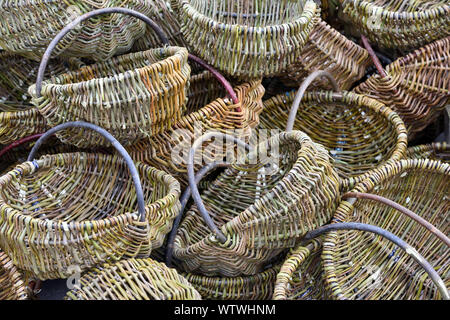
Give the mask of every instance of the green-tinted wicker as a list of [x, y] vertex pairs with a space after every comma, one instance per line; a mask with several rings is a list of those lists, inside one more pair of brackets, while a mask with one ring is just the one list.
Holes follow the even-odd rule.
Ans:
[[[81, 68], [76, 71], [59, 75], [43, 82], [42, 97], [38, 98], [35, 91], [36, 85], [30, 87], [29, 92], [33, 97], [33, 101], [50, 126], [54, 126], [70, 121], [86, 121], [107, 129], [122, 145], [129, 145], [137, 141], [162, 132], [173, 125], [182, 117], [186, 103], [186, 94], [190, 73], [187, 49], [179, 47], [166, 47], [115, 57], [110, 60]], [[57, 134], [61, 141], [81, 147], [108, 146], [109, 144], [103, 137], [94, 132], [87, 132], [77, 128], [63, 131]]]
[[[200, 74], [192, 76], [188, 93], [187, 114], [169, 129], [162, 133], [151, 137], [127, 148], [127, 150], [135, 161], [140, 161], [165, 171], [178, 179], [183, 187], [187, 185], [187, 160], [184, 156], [188, 152], [191, 145], [197, 137], [210, 130], [237, 135], [243, 138], [250, 136], [253, 128], [259, 124], [259, 115], [263, 109], [262, 100], [264, 89], [260, 80], [252, 81], [233, 87], [240, 103], [234, 104], [229, 98], [225, 98], [225, 91], [209, 72], [204, 72]], [[201, 168], [206, 162], [219, 157], [219, 152], [212, 155], [204, 152], [203, 156], [204, 162], [196, 163], [196, 168]], [[178, 137], [182, 137], [185, 143], [181, 146]], [[172, 152], [178, 148], [180, 152]]]
[[[398, 160], [405, 157], [407, 146], [407, 139], [406, 128], [398, 115], [383, 104], [373, 99], [351, 92], [343, 91], [339, 93], [330, 91], [306, 92], [301, 102], [294, 125], [294, 129], [301, 130], [310, 136], [314, 141], [323, 145], [329, 150], [334, 160], [334, 166], [342, 180], [341, 185], [343, 189], [347, 189], [363, 179], [373, 170], [389, 161]], [[285, 128], [287, 123], [290, 110], [295, 97], [295, 92], [290, 92], [272, 98], [264, 102], [264, 110], [260, 117], [260, 127], [267, 129]]]
[[[147, 14], [151, 13], [150, 1], [134, 0], [66, 0], [62, 1], [34, 0], [0, 0], [0, 46], [7, 50], [30, 58], [39, 61], [50, 42], [60, 30], [81, 15], [96, 9], [114, 7], [123, 7]], [[60, 55], [74, 57], [86, 57], [98, 61], [104, 61], [118, 54], [127, 52], [137, 38], [144, 36], [145, 29], [145, 23], [133, 17], [120, 14], [112, 14], [96, 17], [84, 22], [68, 34], [64, 40], [56, 48], [52, 56]]]
[[[440, 299], [440, 294], [424, 270], [415, 262], [411, 256], [380, 236], [358, 231], [338, 231], [329, 233], [324, 240], [324, 246], [322, 258], [326, 284], [334, 299], [424, 299]], [[450, 164], [425, 159], [397, 161], [380, 168], [357, 186], [353, 191], [373, 193], [390, 199], [411, 210], [430, 223], [446, 235], [450, 234], [450, 226], [448, 216], [450, 209]], [[359, 222], [371, 224], [382, 228], [402, 238], [419, 252], [426, 260], [430, 262], [449, 288], [450, 284], [450, 251], [447, 245], [426, 228], [409, 217], [390, 207], [372, 200], [359, 199], [353, 204], [348, 201], [341, 201], [332, 222]]]
[[322, 246], [321, 241], [315, 240], [307, 245], [299, 246], [291, 250], [291, 253], [283, 264], [280, 271], [277, 275], [275, 287], [273, 295], [273, 300], [323, 300], [327, 299], [325, 287], [323, 279], [323, 273], [321, 260]]
[[398, 113], [407, 126], [410, 141], [415, 135], [437, 119], [445, 107], [450, 101], [450, 37], [446, 37], [413, 52], [399, 59], [385, 68], [386, 77], [378, 74], [372, 76], [366, 81], [358, 86], [355, 91], [381, 101]]
[[407, 159], [429, 159], [441, 161], [443, 162], [450, 163], [450, 145], [444, 142], [440, 143], [434, 143], [425, 145], [421, 145], [408, 148], [406, 156]]
[[[180, 224], [174, 243], [174, 257], [180, 260], [180, 266], [187, 272], [211, 276], [217, 275], [234, 277], [244, 275], [254, 275], [260, 272], [265, 264], [286, 248], [293, 247], [296, 241], [309, 231], [329, 222], [339, 200], [339, 178], [332, 165], [332, 160], [327, 151], [320, 145], [315, 143], [305, 134], [299, 131], [282, 132], [255, 146], [255, 151], [240, 159], [222, 173], [202, 194], [203, 201], [214, 222], [227, 238], [223, 245], [214, 235], [204, 221], [195, 204], [191, 207]], [[249, 159], [257, 159], [259, 164], [243, 164]], [[267, 152], [274, 149], [274, 155]]]
[[426, 44], [450, 35], [450, 5], [448, 0], [422, 0], [418, 1], [406, 0], [340, 0], [344, 13], [348, 18], [353, 28], [358, 30], [379, 46], [385, 48], [416, 49]]
[[[363, 77], [367, 68], [371, 63], [370, 56], [366, 50], [344, 36], [325, 22], [318, 18], [319, 22], [317, 23], [310, 36], [308, 41], [296, 61], [287, 68], [286, 73], [283, 77], [283, 82], [290, 86], [297, 86], [312, 72], [316, 70], [324, 70], [329, 72], [335, 79], [341, 89], [347, 90], [357, 81]], [[333, 89], [328, 82], [320, 79], [314, 81], [312, 86], [327, 89]]]
[[199, 56], [219, 70], [230, 76], [242, 79], [258, 78], [280, 74], [288, 66], [296, 61], [314, 26], [314, 17], [321, 13], [313, 0], [228, 0], [218, 1], [196, 0], [172, 0], [171, 4], [174, 11], [178, 14], [182, 33], [195, 54]]
[[0, 250], [0, 300], [25, 300], [28, 298], [26, 286], [23, 280], [23, 277], [16, 267], [14, 265], [9, 257], [5, 253]]
[[125, 257], [134, 257], [138, 254], [148, 256], [153, 248], [161, 246], [180, 208], [179, 199], [180, 187], [178, 182], [168, 174], [145, 165], [138, 163], [137, 168], [142, 181], [146, 206], [146, 222], [140, 222], [136, 210], [136, 194], [126, 163], [117, 156], [83, 153], [65, 153], [67, 154], [47, 155], [34, 162], [25, 162], [0, 178], [0, 246], [11, 258], [18, 267], [31, 273], [40, 279], [63, 278], [71, 276], [69, 266], [79, 266], [82, 271], [106, 261], [115, 261]]
[[[39, 63], [8, 52], [0, 52], [0, 144], [9, 144], [19, 139], [33, 134], [45, 132], [48, 128], [45, 119], [31, 103], [31, 97], [27, 94], [28, 87], [36, 81], [37, 71], [39, 67]], [[66, 61], [58, 60], [52, 60], [47, 69], [46, 75], [47, 77], [79, 68], [83, 64], [78, 60], [73, 58]]]
[[113, 264], [106, 264], [94, 268], [82, 276], [79, 285], [75, 285], [75, 288], [68, 292], [65, 298], [67, 300], [201, 300], [201, 296], [189, 282], [174, 269], [168, 267], [162, 263], [147, 258], [145, 259], [133, 259], [123, 260]]

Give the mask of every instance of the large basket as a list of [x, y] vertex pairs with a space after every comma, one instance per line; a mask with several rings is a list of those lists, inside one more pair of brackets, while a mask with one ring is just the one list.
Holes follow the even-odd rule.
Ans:
[[[189, 52], [183, 47], [167, 47], [124, 55], [71, 72], [54, 77], [42, 84], [43, 74], [39, 73], [36, 85], [30, 87], [29, 91], [33, 98], [33, 102], [51, 127], [68, 121], [86, 121], [105, 128], [125, 146], [163, 131], [178, 121], [184, 112], [186, 101], [186, 90], [190, 74], [190, 68], [187, 62]], [[75, 128], [57, 135], [63, 142], [73, 144], [79, 147], [107, 146], [109, 142], [94, 132], [90, 132], [85, 135], [79, 129]], [[156, 30], [159, 35], [164, 34], [152, 21], [136, 12], [117, 8], [109, 10], [97, 10], [83, 16], [77, 21], [82, 21], [91, 17], [117, 11], [126, 14], [135, 15], [143, 20]], [[47, 53], [49, 53], [58, 41], [63, 38], [70, 28], [64, 28], [49, 46]], [[44, 57], [39, 70], [44, 70], [48, 60]]]
[[[329, 150], [334, 160], [334, 165], [341, 179], [342, 188], [347, 189], [369, 175], [371, 171], [387, 162], [404, 158], [407, 147], [407, 134], [405, 126], [399, 116], [383, 104], [373, 99], [352, 92], [340, 91], [330, 74], [321, 70], [310, 75], [301, 86], [296, 95], [292, 92], [276, 96], [264, 102], [264, 110], [260, 117], [260, 127], [266, 129], [284, 128], [289, 121], [288, 130], [295, 129], [305, 131], [314, 141], [323, 145]], [[318, 76], [326, 76], [334, 85], [335, 91], [321, 91], [305, 92], [308, 85]]]
[[[150, 1], [132, 0], [106, 0], [100, 1], [78, 0], [53, 1], [43, 0], [28, 0], [20, 1], [0, 0], [0, 36], [0, 46], [7, 50], [39, 61], [50, 42], [61, 29], [85, 13], [102, 8], [121, 7], [135, 10], [146, 15], [151, 13]], [[55, 48], [53, 56], [61, 55], [75, 57], [84, 57], [96, 60], [106, 60], [114, 56], [128, 51], [136, 39], [143, 36], [145, 31], [145, 24], [129, 16], [113, 13], [113, 14], [96, 18], [85, 22], [77, 28], [71, 31], [67, 38]]]
[[[432, 160], [422, 159], [418, 160], [403, 160], [386, 165], [373, 173], [356, 187], [348, 200], [342, 201], [336, 212], [333, 222], [364, 222], [383, 228], [400, 237], [417, 250], [422, 257], [430, 262], [434, 269], [444, 280], [444, 287], [450, 287], [450, 252], [449, 247], [450, 241], [446, 236], [450, 231], [448, 216], [450, 208], [450, 165]], [[326, 284], [330, 291], [331, 297], [337, 299], [436, 299], [442, 296], [422, 269], [418, 268], [411, 255], [416, 256], [413, 252], [400, 252], [397, 247], [376, 236], [356, 231], [333, 231], [324, 238], [323, 263]], [[381, 196], [397, 203], [379, 202], [376, 196]], [[415, 212], [409, 213], [398, 205], [399, 204]]]
[[381, 101], [397, 112], [405, 123], [407, 127], [410, 141], [419, 132], [438, 118], [441, 112], [450, 101], [450, 36], [436, 41], [401, 58], [389, 65], [383, 70], [374, 56], [379, 73], [372, 76], [366, 81], [358, 86], [355, 91]]
[[[148, 256], [153, 248], [161, 246], [179, 210], [179, 199], [180, 187], [178, 182], [166, 173], [142, 164], [137, 164], [137, 170], [130, 158], [117, 141], [104, 130], [86, 123], [69, 123], [52, 128], [35, 144], [27, 162], [20, 165], [0, 178], [0, 229], [11, 231], [0, 233], [0, 246], [11, 258], [18, 267], [31, 273], [42, 280], [69, 277], [74, 266], [82, 271], [103, 262], [119, 260], [123, 257]], [[116, 155], [77, 153], [69, 153], [44, 156], [38, 160], [33, 160], [36, 151], [45, 139], [58, 130], [62, 130], [73, 126], [92, 129], [105, 136], [118, 149], [125, 160], [121, 159]], [[142, 187], [138, 177], [142, 178]]]
[[425, 145], [421, 145], [408, 148], [406, 156], [407, 159], [427, 159], [436, 160], [444, 162], [450, 163], [450, 145], [444, 142], [440, 143], [434, 143]]
[[[282, 78], [283, 82], [287, 85], [292, 86], [298, 86], [312, 72], [316, 70], [323, 70], [327, 71], [333, 76], [340, 87], [345, 90], [349, 89], [353, 84], [364, 76], [367, 68], [371, 62], [370, 56], [366, 50], [344, 36], [325, 22], [318, 18], [319, 22], [317, 23], [300, 55], [296, 61], [287, 68], [286, 73]], [[323, 79], [317, 79], [313, 84], [314, 87], [319, 87], [325, 89], [333, 89], [327, 81], [320, 81]]]
[[381, 47], [386, 48], [415, 49], [426, 44], [450, 35], [450, 6], [448, 0], [426, 0], [422, 1], [400, 0], [339, 0], [343, 8], [343, 12], [349, 18], [353, 28], [357, 28], [372, 41]]
[[[222, 134], [212, 133], [197, 139], [190, 153], [189, 172], [190, 186], [196, 203], [187, 212], [177, 231], [173, 246], [174, 257], [179, 260], [181, 268], [188, 272], [210, 276], [226, 276], [233, 277], [245, 275], [254, 275], [260, 272], [265, 264], [286, 248], [294, 246], [297, 239], [302, 237], [306, 232], [330, 221], [331, 216], [340, 197], [338, 177], [331, 164], [331, 159], [325, 149], [320, 145], [313, 143], [311, 139], [299, 130], [288, 133], [281, 133], [261, 143], [249, 155], [239, 158], [227, 169], [200, 195], [193, 179], [193, 160], [195, 149], [210, 137], [225, 138]], [[226, 136], [227, 140], [234, 137]], [[256, 160], [257, 164], [250, 162]]]
[[0, 250], [0, 300], [26, 300], [28, 297], [27, 293], [27, 289], [23, 280], [21, 274], [14, 265], [9, 257], [5, 253]]
[[314, 26], [314, 17], [319, 15], [319, 9], [313, 1], [307, 0], [238, 0], [211, 1], [201, 0], [171, 0], [172, 7], [179, 16], [182, 31], [185, 38], [194, 52], [216, 68], [230, 76], [243, 79], [258, 78], [280, 74], [291, 64], [296, 61]]

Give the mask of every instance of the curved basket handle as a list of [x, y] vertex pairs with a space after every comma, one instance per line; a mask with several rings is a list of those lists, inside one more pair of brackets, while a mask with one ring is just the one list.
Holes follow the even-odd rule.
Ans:
[[39, 138], [33, 147], [28, 157], [27, 161], [33, 161], [38, 150], [45, 141], [56, 132], [70, 128], [84, 128], [92, 130], [102, 135], [105, 139], [109, 141], [112, 145], [124, 159], [127, 165], [135, 187], [138, 205], [138, 212], [140, 216], [140, 221], [145, 223], [145, 203], [142, 186], [140, 181], [139, 174], [133, 161], [130, 156], [121, 144], [108, 132], [102, 128], [90, 123], [79, 121], [69, 122], [55, 126], [55, 127], [49, 130]]
[[373, 49], [370, 44], [367, 38], [363, 35], [361, 35], [361, 40], [363, 44], [363, 45], [368, 52], [377, 70], [381, 77], [382, 78], [384, 78], [388, 75], [382, 66], [382, 65], [378, 57]]
[[221, 74], [214, 68], [203, 60], [196, 56], [191, 54], [189, 54], [189, 59], [190, 59], [198, 64], [213, 74], [213, 75], [221, 84], [225, 89], [231, 98], [234, 104], [238, 104], [239, 100], [236, 94], [233, 89], [232, 85], [228, 82], [222, 74]]
[[293, 130], [294, 124], [299, 106], [302, 99], [306, 91], [309, 86], [316, 78], [321, 77], [325, 77], [329, 80], [333, 87], [336, 92], [340, 92], [341, 90], [339, 86], [333, 76], [327, 71], [320, 70], [316, 70], [307, 77], [302, 83], [299, 88], [297, 92], [289, 114], [288, 123], [287, 121], [286, 131], [289, 132]]
[[343, 199], [353, 198], [360, 199], [365, 199], [372, 200], [377, 202], [382, 203], [398, 211], [414, 220], [426, 228], [437, 237], [442, 241], [450, 248], [450, 239], [443, 233], [433, 225], [412, 211], [405, 207], [393, 201], [381, 196], [373, 194], [357, 192], [349, 192], [343, 195]]
[[111, 8], [104, 8], [91, 11], [84, 14], [75, 19], [61, 30], [50, 43], [45, 52], [42, 58], [41, 65], [40, 63], [36, 84], [36, 93], [38, 97], [41, 97], [42, 83], [44, 76], [45, 71], [52, 52], [60, 40], [67, 34], [76, 26], [80, 23], [86, 20], [99, 15], [115, 13], [119, 13], [129, 15], [139, 19], [143, 21], [155, 31], [163, 44], [166, 45], [170, 45], [167, 37], [163, 30], [152, 20], [143, 14], [134, 10], [118, 7], [113, 7]]
[[228, 139], [233, 141], [234, 143], [243, 147], [248, 151], [251, 147], [243, 141], [231, 135], [218, 132], [211, 132], [203, 135], [196, 140], [192, 146], [189, 153], [187, 168], [188, 174], [189, 186], [191, 190], [193, 198], [200, 212], [206, 223], [213, 233], [214, 233], [221, 243], [226, 243], [227, 238], [218, 228], [215, 224], [205, 207], [197, 187], [194, 171], [194, 158], [196, 150], [206, 141], [214, 137], [217, 139]]
[[15, 141], [9, 145], [0, 150], [0, 157], [1, 157], [8, 152], [13, 149], [21, 145], [31, 141], [35, 140], [39, 138], [44, 134], [40, 133], [39, 134], [35, 134], [30, 136], [25, 137], [19, 140]]
[[395, 235], [379, 227], [368, 224], [349, 222], [347, 223], [338, 223], [326, 225], [312, 231], [308, 232], [302, 240], [307, 241], [311, 240], [330, 231], [345, 230], [355, 230], [364, 231], [380, 235], [398, 246], [414, 259], [429, 275], [435, 285], [436, 285], [444, 300], [450, 300], [450, 296], [447, 290], [445, 283], [429, 262], [411, 246]]
[[[190, 197], [192, 193], [190, 187], [188, 186], [180, 198], [181, 207], [179, 213], [174, 221], [172, 229], [169, 235], [167, 243], [166, 258], [166, 262], [167, 266], [172, 267], [173, 254], [174, 242], [178, 229], [180, 223], [183, 216], [183, 213]], [[197, 172], [195, 176], [195, 181], [196, 185], [202, 180], [204, 176], [208, 174], [211, 171], [217, 168], [224, 168], [229, 167], [229, 164], [222, 162], [213, 162], [206, 165]]]

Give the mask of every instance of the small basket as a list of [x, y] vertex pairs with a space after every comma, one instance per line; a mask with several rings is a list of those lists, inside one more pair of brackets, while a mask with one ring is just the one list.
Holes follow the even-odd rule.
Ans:
[[[446, 37], [413, 52], [395, 61], [383, 69], [376, 56], [372, 55], [374, 62], [378, 69], [378, 74], [372, 76], [367, 80], [354, 89], [358, 93], [363, 94], [382, 102], [397, 112], [407, 126], [409, 140], [413, 139], [415, 135], [437, 119], [450, 101], [450, 37]], [[370, 46], [366, 41], [366, 46]]]
[[[20, 1], [0, 0], [0, 31], [0, 46], [8, 51], [13, 52], [37, 61], [41, 60], [43, 54], [51, 39], [55, 37], [59, 30], [84, 14], [91, 11], [104, 8], [109, 9], [116, 6], [135, 10], [145, 15], [151, 13], [150, 1], [132, 0], [105, 0], [99, 1], [77, 0], [52, 1], [44, 0], [28, 0]], [[113, 13], [110, 15], [104, 16], [84, 22], [81, 26], [71, 31], [67, 38], [56, 47], [53, 56], [84, 57], [98, 61], [108, 60], [115, 55], [127, 52], [131, 47], [135, 40], [143, 36], [145, 31], [145, 24], [128, 16]]]
[[[137, 141], [162, 132], [180, 119], [185, 109], [186, 101], [186, 94], [190, 73], [187, 50], [183, 48], [167, 47], [124, 55], [105, 62], [87, 66], [76, 71], [60, 75], [42, 83], [43, 77], [42, 71], [38, 75], [36, 85], [30, 87], [29, 91], [33, 98], [33, 102], [51, 127], [69, 121], [86, 121], [105, 128], [124, 145], [129, 145]], [[58, 134], [61, 141], [81, 147], [108, 146], [108, 142], [94, 131], [85, 135], [79, 129], [75, 128]], [[81, 17], [78, 21], [83, 21], [92, 17], [112, 12], [118, 12], [135, 16], [143, 20], [156, 31], [167, 44], [164, 34], [150, 19], [134, 11], [117, 8], [111, 8], [110, 10], [102, 9], [91, 12]], [[57, 43], [71, 28], [70, 24], [58, 34], [47, 50], [46, 55], [41, 63], [40, 70], [45, 70], [49, 54]]]
[[0, 250], [0, 300], [28, 300], [27, 290], [21, 274], [14, 265], [10, 259], [5, 253]]
[[[91, 124], [77, 122], [56, 126], [40, 138], [33, 148], [26, 162], [20, 165], [0, 178], [0, 229], [11, 231], [0, 233], [0, 246], [11, 258], [16, 266], [42, 280], [69, 277], [73, 266], [83, 271], [100, 263], [119, 260], [124, 257], [149, 256], [152, 249], [161, 246], [166, 235], [170, 230], [180, 207], [179, 199], [180, 187], [178, 182], [166, 173], [139, 163], [136, 168], [129, 156], [115, 139], [104, 130]], [[78, 152], [43, 156], [40, 160], [33, 160], [37, 150], [48, 137], [57, 131], [75, 126], [95, 130], [111, 142], [125, 159], [121, 159], [116, 155], [92, 154]], [[138, 178], [142, 177], [143, 187]]]
[[121, 261], [114, 264], [106, 264], [100, 267], [96, 267], [81, 277], [79, 285], [67, 293], [65, 300], [201, 300], [201, 296], [187, 280], [183, 276], [179, 275], [175, 269], [171, 269], [163, 264], [148, 258], [146, 259], [130, 259]]
[[[222, 72], [230, 76], [242, 79], [253, 79], [281, 74], [288, 66], [297, 60], [314, 26], [314, 17], [318, 16], [320, 11], [314, 2], [309, 0], [237, 0], [210, 1], [202, 0], [172, 0], [171, 5], [173, 9], [178, 15], [184, 37], [196, 54]], [[215, 51], [211, 48], [220, 48]]]
[[[350, 40], [334, 29], [325, 22], [318, 18], [319, 21], [313, 30], [299, 58], [287, 68], [286, 74], [282, 78], [283, 83], [292, 87], [300, 85], [303, 80], [312, 72], [316, 70], [324, 70], [330, 73], [335, 79], [341, 89], [346, 90], [363, 77], [367, 68], [371, 63], [370, 57], [367, 51]], [[329, 89], [333, 89], [329, 82], [318, 79], [312, 84], [315, 88]]]
[[402, 238], [419, 252], [400, 252], [397, 247], [374, 235], [353, 231], [335, 231], [328, 233], [324, 240], [322, 259], [326, 285], [333, 299], [416, 299], [427, 300], [442, 297], [448, 299], [448, 291], [443, 297], [441, 289], [438, 293], [432, 281], [414, 261], [419, 254], [431, 264], [431, 269], [442, 277], [444, 290], [450, 287], [450, 241], [446, 236], [450, 231], [448, 216], [450, 208], [450, 164], [425, 159], [403, 160], [391, 163], [375, 171], [349, 194], [344, 196], [347, 200], [341, 201], [332, 222], [359, 222], [368, 223], [382, 228]]
[[[292, 92], [276, 96], [264, 102], [264, 110], [260, 117], [260, 127], [264, 129], [276, 129], [285, 126], [289, 122], [287, 131], [294, 129], [302, 130], [316, 142], [322, 144], [329, 150], [334, 160], [334, 166], [341, 179], [341, 188], [347, 189], [353, 186], [367, 176], [376, 168], [390, 161], [398, 160], [405, 157], [407, 146], [407, 131], [402, 121], [398, 115], [383, 104], [373, 99], [351, 92], [341, 91], [330, 74], [323, 71], [316, 71], [309, 76], [300, 87], [296, 95]], [[334, 91], [323, 91], [305, 92], [307, 86], [320, 76], [325, 77], [333, 84]]]
[[428, 159], [440, 161], [450, 163], [450, 145], [444, 142], [442, 143], [434, 143], [425, 145], [421, 145], [408, 148], [406, 156], [407, 159]]
[[396, 1], [388, 0], [339, 0], [342, 6], [344, 14], [349, 18], [353, 28], [360, 30], [365, 35], [373, 42], [384, 48], [416, 49], [426, 44], [450, 35], [450, 6], [448, 0], [425, 0], [421, 1], [401, 0]]

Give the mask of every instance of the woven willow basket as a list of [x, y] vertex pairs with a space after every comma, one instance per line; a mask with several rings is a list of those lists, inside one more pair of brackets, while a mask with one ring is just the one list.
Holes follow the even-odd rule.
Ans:
[[[174, 176], [183, 186], [187, 186], [186, 161], [183, 151], [189, 151], [184, 148], [180, 148], [179, 152], [173, 152], [180, 145], [179, 138], [186, 142], [183, 146], [189, 147], [196, 137], [210, 130], [237, 135], [242, 139], [251, 136], [253, 128], [259, 124], [259, 115], [263, 109], [262, 100], [265, 91], [260, 80], [252, 81], [233, 87], [236, 97], [236, 102], [226, 96], [226, 91], [208, 70], [199, 74], [191, 77], [188, 93], [187, 111], [186, 115], [169, 129], [162, 133], [139, 142], [127, 149], [133, 159], [150, 165], [165, 171]], [[203, 157], [205, 163], [221, 156], [216, 148], [216, 153], [212, 154], [204, 153]], [[204, 164], [200, 163], [195, 168], [200, 168]]]
[[335, 85], [335, 91], [317, 91], [304, 93], [307, 86], [318, 76], [326, 76], [333, 83], [332, 78], [329, 73], [319, 71], [312, 74], [307, 78], [297, 93], [291, 92], [276, 96], [264, 102], [264, 110], [260, 117], [260, 128], [267, 129], [285, 128], [289, 119], [295, 120], [291, 129], [302, 130], [311, 137], [314, 141], [323, 145], [329, 150], [334, 160], [334, 166], [342, 180], [341, 185], [343, 189], [347, 189], [360, 181], [376, 168], [390, 161], [402, 159], [406, 155], [407, 141], [406, 128], [398, 115], [383, 104], [373, 99], [352, 92], [340, 91]]
[[[33, 134], [44, 132], [48, 127], [46, 124], [45, 118], [40, 115], [37, 109], [30, 102], [31, 97], [27, 93], [28, 87], [36, 81], [36, 76], [38, 72], [39, 63], [8, 52], [0, 52], [0, 144], [9, 144], [17, 140]], [[83, 65], [80, 60], [73, 58], [66, 61], [56, 59], [51, 61], [46, 71], [47, 77], [79, 68]]]
[[[345, 90], [349, 89], [354, 83], [363, 77], [367, 68], [371, 63], [370, 57], [366, 50], [344, 36], [325, 22], [318, 18], [318, 22], [312, 32], [308, 41], [296, 61], [287, 68], [286, 73], [282, 78], [283, 82], [289, 86], [298, 86], [312, 72], [316, 70], [326, 70], [333, 76], [340, 87]], [[333, 89], [328, 82], [317, 79], [313, 84], [314, 87], [319, 87], [325, 89]]]
[[[318, 8], [314, 2], [309, 0], [228, 0], [220, 1], [192, 0], [171, 0], [173, 10], [178, 14], [182, 32], [186, 40], [195, 53], [219, 70], [230, 76], [243, 79], [259, 78], [265, 76], [271, 76], [279, 74], [288, 66], [296, 61], [314, 26], [314, 17], [320, 14]], [[212, 51], [211, 48], [219, 48]]]
[[[446, 287], [450, 288], [450, 259], [449, 240], [443, 241], [435, 235], [439, 229], [445, 239], [450, 231], [448, 216], [450, 208], [450, 165], [432, 160], [421, 159], [419, 160], [403, 160], [386, 165], [373, 173], [352, 191], [357, 194], [357, 200], [353, 199], [342, 201], [336, 212], [333, 222], [359, 222], [368, 223], [385, 229], [402, 238], [419, 252], [434, 268], [444, 281]], [[325, 238], [322, 258], [326, 284], [334, 299], [440, 299], [440, 294], [423, 269], [419, 268], [410, 255], [400, 250], [394, 245], [377, 236], [357, 231], [332, 231]], [[433, 227], [425, 227], [416, 220], [391, 207], [379, 202], [363, 198], [361, 194], [368, 192], [392, 200], [413, 211], [421, 218], [425, 219]]]
[[100, 267], [96, 267], [81, 277], [79, 285], [67, 293], [65, 300], [201, 300], [201, 296], [187, 280], [174, 269], [169, 268], [163, 264], [148, 258], [146, 259], [130, 259], [121, 261], [114, 264], [106, 264]]
[[388, 48], [415, 49], [426, 44], [450, 35], [450, 3], [446, 0], [424, 0], [420, 1], [402, 0], [340, 0], [344, 14], [349, 18], [353, 28], [357, 28], [372, 41], [381, 47]]
[[406, 156], [407, 159], [428, 159], [440, 161], [450, 163], [450, 145], [444, 142], [442, 143], [434, 143], [425, 145], [421, 145], [408, 148]]
[[[163, 172], [139, 163], [136, 168], [126, 152], [121, 152], [125, 160], [116, 155], [92, 154], [78, 152], [43, 156], [38, 160], [29, 161], [20, 165], [0, 178], [0, 230], [10, 230], [10, 232], [0, 232], [0, 245], [18, 267], [31, 273], [42, 280], [54, 278], [65, 278], [71, 275], [70, 267], [76, 266], [82, 271], [103, 262], [119, 260], [123, 257], [148, 256], [152, 249], [162, 245], [165, 236], [170, 230], [180, 207], [179, 201], [180, 185], [174, 178]], [[29, 156], [29, 160], [33, 159], [37, 149], [50, 134], [74, 125], [95, 130], [99, 133], [108, 136], [107, 132], [97, 127], [83, 123], [70, 123], [53, 128], [37, 142]], [[109, 138], [119, 151], [123, 149], [114, 138]], [[142, 177], [142, 188], [138, 178]], [[136, 214], [136, 202], [139, 209]]]
[[385, 70], [379, 68], [379, 74], [373, 75], [366, 81], [358, 86], [355, 91], [381, 101], [398, 113], [408, 128], [409, 140], [413, 139], [416, 133], [421, 131], [431, 123], [437, 119], [441, 112], [450, 101], [450, 37], [446, 37], [413, 52], [399, 59], [387, 66]]
[[[14, 52], [35, 60], [39, 61], [50, 42], [61, 29], [80, 16], [95, 9], [117, 7], [132, 9], [146, 15], [151, 13], [150, 1], [132, 0], [66, 0], [62, 1], [32, 0], [15, 1], [7, 0], [0, 0], [0, 46], [9, 51]], [[86, 21], [81, 25], [70, 32], [67, 38], [56, 47], [53, 56], [61, 55], [73, 57], [84, 57], [99, 61], [104, 61], [114, 56], [128, 51], [136, 39], [143, 36], [145, 31], [145, 23], [128, 16], [115, 13]]]
[[0, 250], [0, 300], [25, 300], [28, 298], [27, 294], [27, 290], [24, 282], [20, 273], [6, 254]]
[[[189, 209], [179, 227], [174, 242], [174, 257], [180, 261], [181, 268], [188, 272], [210, 276], [226, 276], [233, 277], [245, 275], [254, 275], [261, 272], [263, 266], [276, 256], [284, 249], [295, 245], [296, 240], [310, 230], [329, 222], [340, 197], [338, 189], [339, 183], [337, 174], [333, 169], [329, 155], [321, 145], [316, 144], [305, 134], [299, 131], [294, 131], [289, 133], [282, 133], [260, 143], [257, 148], [246, 157], [238, 158], [231, 167], [225, 170], [201, 195], [193, 193], [196, 204]], [[258, 164], [248, 164], [250, 159], [256, 159]], [[194, 145], [202, 142], [200, 138]], [[268, 150], [276, 150], [269, 154]], [[206, 213], [201, 209], [204, 205]]]

